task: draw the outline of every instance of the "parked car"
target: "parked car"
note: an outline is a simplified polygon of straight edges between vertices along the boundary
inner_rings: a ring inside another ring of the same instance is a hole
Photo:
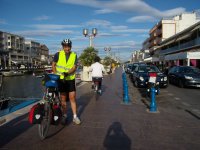
[[[195,87],[200,87],[200,69],[194,67],[188,66],[174,66],[174,67],[170,69],[168,74],[169,80],[170,83],[175,84],[179,86],[181,88],[188,86]]]
[[[136,67],[140,65],[147,65],[144,63],[133,63],[131,68],[129,76],[132,81],[133,79],[133,74],[135,70]]]
[[[132,64],[127,64],[125,67],[125,72],[128,74],[131,72]]]
[[[156,66],[148,65],[142,64],[144,65],[138,65],[133,72],[132,80],[135,86],[138,87],[146,87],[149,80],[149,73],[153,72],[157,73],[156,84],[160,86],[158,87],[167,87],[168,85],[168,79],[166,75],[161,72],[160,71]]]

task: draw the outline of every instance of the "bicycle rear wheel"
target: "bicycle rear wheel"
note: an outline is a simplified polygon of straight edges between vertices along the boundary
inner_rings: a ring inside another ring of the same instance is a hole
[[[45,102],[44,107],[44,114],[42,122],[39,124],[38,128],[40,139],[43,140],[47,137],[48,132],[51,122],[51,116],[52,112],[50,104],[51,103]]]

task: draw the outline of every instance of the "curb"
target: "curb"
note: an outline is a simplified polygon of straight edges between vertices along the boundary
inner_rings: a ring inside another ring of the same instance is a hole
[[[31,100],[31,102],[25,102],[22,104],[17,105],[11,108],[10,107],[10,111],[8,110],[5,111],[8,113],[0,117],[0,126],[4,125],[11,121],[12,120],[25,114],[29,112],[32,106],[41,101],[42,100]]]

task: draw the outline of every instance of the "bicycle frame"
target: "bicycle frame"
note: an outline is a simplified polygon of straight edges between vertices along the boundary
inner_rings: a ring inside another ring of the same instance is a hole
[[[46,137],[48,133],[49,128],[52,120],[52,107],[55,103],[56,104],[60,106],[60,96],[58,90],[56,79],[56,74],[55,76],[51,74],[49,74],[53,76],[52,77],[49,83],[45,83],[45,90],[43,100],[44,98],[44,110],[43,119],[41,123],[38,127],[39,131],[39,135],[42,140],[44,140]],[[52,81],[53,79],[53,83]]]

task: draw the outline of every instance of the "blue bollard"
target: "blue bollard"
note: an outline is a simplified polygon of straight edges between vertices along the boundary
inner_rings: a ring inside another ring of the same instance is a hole
[[[129,99],[128,90],[128,85],[126,75],[125,73],[122,73],[122,78],[123,82],[122,80],[123,84],[123,103],[125,104],[129,104],[130,103]]]
[[[151,101],[150,108],[150,112],[156,112],[157,111],[156,98],[156,94],[155,96],[156,92],[156,89],[153,87],[151,87],[150,91],[151,89],[150,93],[151,91]]]
[[[128,89],[128,85],[126,83],[124,93],[124,98],[123,99],[125,104],[128,104],[129,102]]]

